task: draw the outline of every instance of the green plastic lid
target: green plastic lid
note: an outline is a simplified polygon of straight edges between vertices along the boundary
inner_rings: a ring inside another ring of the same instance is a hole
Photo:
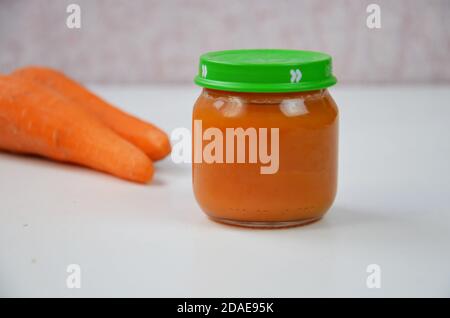
[[[243,92],[291,92],[315,90],[328,87],[334,85],[337,81],[332,72],[332,57],[324,53],[311,51],[267,49],[253,49],[251,50],[231,50],[211,52],[204,54],[200,57],[199,72],[194,81],[200,86],[220,90]]]

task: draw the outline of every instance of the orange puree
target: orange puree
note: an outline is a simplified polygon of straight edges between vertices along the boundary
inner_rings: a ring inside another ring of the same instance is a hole
[[[211,127],[218,128],[226,136],[226,128],[271,128],[279,128],[279,159],[278,170],[272,174],[261,174],[260,168],[265,165],[258,159],[258,163],[225,163],[193,162],[193,184],[195,196],[200,206],[209,217],[217,221],[245,226],[268,227],[279,227],[297,225],[311,222],[322,217],[331,206],[336,194],[337,174],[338,112],[335,102],[325,88],[311,91],[280,93],[245,93],[221,91],[204,88],[194,107],[193,120],[201,120],[203,131]],[[211,141],[202,140],[202,150]],[[226,144],[224,136],[223,152],[225,153]],[[270,140],[267,149],[271,149]]]

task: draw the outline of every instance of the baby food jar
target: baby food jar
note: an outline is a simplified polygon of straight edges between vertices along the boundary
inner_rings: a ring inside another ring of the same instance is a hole
[[[205,213],[213,220],[229,224],[252,227],[284,227],[305,224],[320,219],[331,206],[335,197],[337,184],[338,109],[327,88],[335,84],[336,80],[332,73],[331,56],[320,52],[287,50],[232,50],[206,53],[200,57],[199,72],[194,81],[204,88],[193,109],[193,187],[196,199]]]

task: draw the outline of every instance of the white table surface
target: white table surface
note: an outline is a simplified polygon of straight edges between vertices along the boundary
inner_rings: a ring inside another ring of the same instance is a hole
[[[450,296],[450,87],[351,87],[339,86],[331,91],[340,107],[340,158],[338,195],[334,205],[325,218],[317,223],[302,227],[280,230],[255,230],[226,226],[211,222],[202,214],[193,197],[190,165],[175,165],[170,158],[157,164],[156,177],[152,185],[141,186],[82,168],[55,163],[41,159],[0,153],[0,296],[52,296],[75,297],[85,296],[252,297],[349,296]],[[190,127],[192,105],[200,90],[193,86],[153,87],[129,87],[93,86],[96,92],[127,110],[157,123],[169,132],[176,127]],[[81,289],[69,289],[66,285],[68,264],[79,264],[81,268]],[[369,289],[366,285],[368,264],[378,264],[381,268],[381,289]]]

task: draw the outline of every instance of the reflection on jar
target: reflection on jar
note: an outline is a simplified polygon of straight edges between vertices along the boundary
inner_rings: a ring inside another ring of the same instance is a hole
[[[283,100],[280,104],[280,109],[282,113],[288,117],[292,117],[299,116],[309,113],[302,98],[297,98],[295,99],[289,99]]]
[[[221,112],[221,114],[225,117],[237,117],[240,115],[244,112],[244,104],[241,98],[234,96],[229,96],[231,97],[224,98],[220,97],[216,99],[213,103],[214,107]]]

